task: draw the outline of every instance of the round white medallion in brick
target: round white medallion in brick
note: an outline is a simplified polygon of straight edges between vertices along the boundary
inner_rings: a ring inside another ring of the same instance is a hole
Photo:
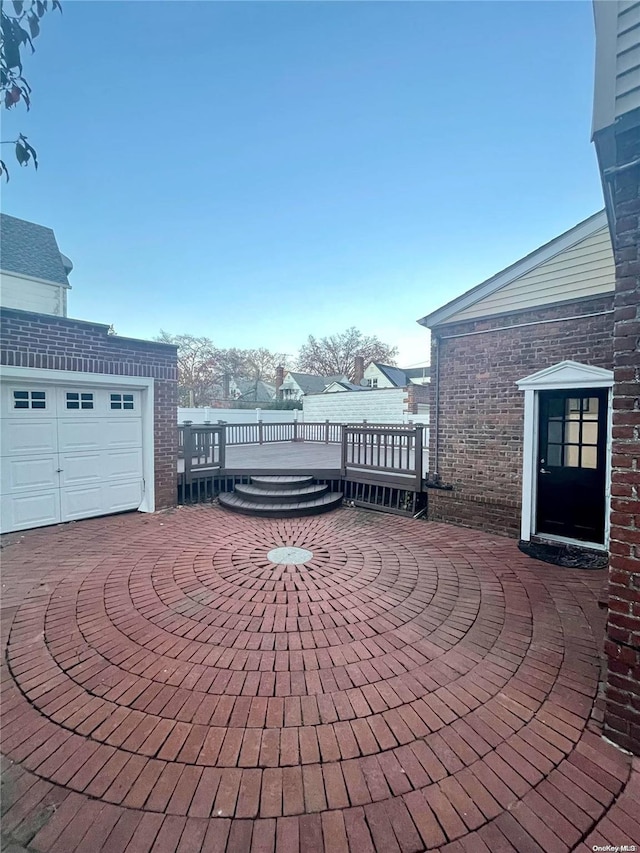
[[[273,563],[291,565],[299,565],[304,563],[313,557],[313,552],[306,549],[295,547],[279,547],[268,552],[267,557]]]

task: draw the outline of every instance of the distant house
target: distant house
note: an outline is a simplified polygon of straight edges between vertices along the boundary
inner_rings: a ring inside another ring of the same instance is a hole
[[[74,265],[61,253],[52,229],[3,214],[0,219],[0,336],[2,340],[0,398],[2,413],[1,472],[1,516],[3,533],[134,509],[148,511],[176,504],[177,437],[175,429],[177,394],[177,355],[176,346],[115,336],[109,325],[67,318],[68,277]]]
[[[343,381],[335,381],[328,385],[323,392],[324,394],[351,391],[365,391],[370,390],[368,387],[356,384],[347,380]]]
[[[236,378],[230,378],[229,385],[230,398],[245,402],[272,402],[275,398],[275,386],[260,380]]]
[[[348,377],[344,375],[323,376],[298,372],[287,371],[279,388],[282,400],[287,401],[294,401],[302,399],[303,396],[310,394],[319,394],[324,392],[326,388],[336,382],[348,382]]]
[[[609,495],[606,475],[611,461],[610,432],[613,373],[613,300],[615,269],[605,211],[594,215],[419,321],[431,330],[431,412],[430,467],[436,488],[429,491],[429,518],[517,535],[528,542],[532,537],[561,542],[580,541],[603,549],[609,538]]]
[[[3,307],[67,317],[67,292],[70,288],[68,277],[73,268],[72,261],[59,250],[54,232],[49,228],[4,214],[0,214],[0,231],[2,238],[0,249],[0,286],[2,293],[2,303]]]
[[[374,388],[406,387],[411,384],[428,384],[430,377],[430,367],[403,369],[395,366],[387,365],[377,362],[371,362],[364,371],[364,381],[367,387]]]

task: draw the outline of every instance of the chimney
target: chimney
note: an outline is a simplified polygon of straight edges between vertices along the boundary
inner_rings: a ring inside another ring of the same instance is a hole
[[[224,373],[222,379],[222,395],[224,400],[228,400],[230,396],[230,373]]]
[[[280,364],[276,369],[275,389],[276,393],[276,400],[282,400],[282,394],[281,387],[283,383],[284,379],[284,367]]]
[[[355,385],[360,385],[364,376],[364,358],[361,356],[356,356],[354,366],[354,377],[353,381]]]

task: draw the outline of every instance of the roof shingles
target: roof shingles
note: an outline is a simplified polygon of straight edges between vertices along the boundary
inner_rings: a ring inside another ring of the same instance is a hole
[[[54,232],[49,228],[4,214],[0,214],[0,268],[4,271],[69,286],[64,260],[57,243]]]

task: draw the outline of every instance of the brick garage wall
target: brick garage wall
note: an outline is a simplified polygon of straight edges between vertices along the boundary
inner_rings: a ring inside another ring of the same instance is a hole
[[[155,415],[154,425],[155,467],[155,491],[156,509],[176,505],[177,493],[176,474],[177,454],[177,363],[176,348],[170,345],[124,338],[108,334],[108,325],[88,322],[3,308],[0,312],[0,364],[9,366],[76,371],[134,377],[150,377],[154,379]]]
[[[606,735],[621,746],[640,755],[640,285],[640,167],[620,171],[615,178],[614,201],[617,221],[614,252],[616,267],[614,346],[614,397],[612,495],[609,591],[609,607],[606,648],[608,667],[604,729]],[[636,128],[617,137],[617,164],[623,165],[640,157],[640,129]]]
[[[520,527],[524,406],[524,394],[515,386],[518,380],[567,359],[608,369],[613,367],[613,294],[593,299],[576,301],[479,320],[442,326],[432,332],[432,353],[430,471],[439,474],[441,482],[454,488],[450,491],[429,489],[429,518],[517,536]],[[438,441],[438,461],[436,466],[435,405],[436,381],[439,385]]]

